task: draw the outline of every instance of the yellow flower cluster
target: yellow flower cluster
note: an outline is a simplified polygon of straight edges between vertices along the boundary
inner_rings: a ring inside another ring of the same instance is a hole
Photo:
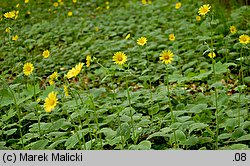
[[[175,39],[175,35],[174,34],[170,34],[169,36],[169,40],[172,41],[176,40]]]

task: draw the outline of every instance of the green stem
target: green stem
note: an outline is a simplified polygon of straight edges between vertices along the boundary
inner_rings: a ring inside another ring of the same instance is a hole
[[[38,128],[40,139],[42,136],[41,131],[40,118],[39,113],[37,108],[37,104],[35,107],[35,109],[38,122]],[[36,92],[35,87],[36,89],[35,84],[35,76],[33,76],[33,90],[35,101],[37,101],[36,94]]]
[[[126,81],[126,89],[129,102],[130,110],[130,115],[132,128],[132,132],[134,144],[136,144],[137,141],[136,138],[134,126],[134,122],[133,118],[132,111],[131,99],[128,86],[127,73],[125,77]]]
[[[169,83],[168,72],[166,72],[167,84],[168,98],[169,105],[170,109],[171,117],[172,124],[176,123],[175,122],[175,119],[172,107],[172,104],[170,98],[170,90]],[[177,148],[179,148],[178,141],[177,143],[177,138],[176,133],[174,128],[174,132],[173,132],[176,145]]]
[[[215,105],[216,109],[215,113],[216,123],[216,133],[215,138],[216,136],[215,140],[216,138],[215,148],[218,149],[218,141],[219,129],[218,114],[219,110],[218,109],[218,95],[216,87],[214,87],[215,95]],[[212,59],[212,64],[213,68],[214,78],[216,77],[215,68],[215,61],[216,60]]]
[[[92,106],[94,110],[95,118],[95,122],[97,126],[97,131],[100,132],[100,128],[97,115],[96,108],[95,104],[91,95],[88,95],[89,98],[92,104]],[[102,137],[101,133],[99,133],[100,141],[101,148],[103,148]]]

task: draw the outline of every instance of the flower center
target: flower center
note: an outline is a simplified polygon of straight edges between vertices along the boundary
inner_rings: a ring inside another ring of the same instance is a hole
[[[54,105],[55,103],[54,99],[53,101],[52,99],[50,102],[50,105]]]
[[[118,61],[122,61],[124,59],[122,57],[118,57]]]
[[[169,55],[165,55],[164,58],[164,60],[169,60]]]
[[[28,66],[27,69],[29,71],[31,71],[31,67]]]

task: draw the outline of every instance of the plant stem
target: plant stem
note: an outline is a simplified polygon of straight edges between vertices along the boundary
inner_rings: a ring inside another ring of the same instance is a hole
[[[216,138],[215,148],[218,149],[218,141],[219,129],[218,114],[219,110],[218,109],[218,96],[216,87],[214,87],[215,95],[215,105],[216,109],[215,113],[216,123],[216,133],[215,138],[216,136],[215,140]],[[213,68],[214,78],[216,77],[215,68],[215,61],[216,60],[212,59],[212,64]]]
[[[37,104],[35,107],[35,109],[38,122],[38,127],[40,139],[42,136],[41,131],[40,118],[39,113],[37,108]],[[35,101],[37,101],[36,94],[36,92],[35,87],[36,89],[35,84],[35,76],[33,76],[33,90]]]
[[[91,95],[88,95],[89,98],[92,104],[92,106],[94,110],[95,118],[95,122],[97,126],[97,131],[100,132],[100,128],[97,115],[96,108],[95,104]],[[100,141],[101,148],[103,148],[102,138],[101,133],[99,133]]]
[[[132,134],[134,143],[135,145],[137,141],[136,138],[134,126],[134,122],[132,112],[131,98],[128,86],[127,73],[125,77],[126,83],[126,89],[129,102],[130,110],[130,116],[132,128]]]
[[[174,112],[173,114],[172,104],[170,98],[170,90],[169,83],[168,72],[166,72],[167,84],[168,98],[169,105],[171,116],[171,120],[173,125],[175,123]],[[179,148],[178,141],[177,143],[177,138],[176,133],[174,128],[174,132],[173,132],[176,145],[177,148]]]

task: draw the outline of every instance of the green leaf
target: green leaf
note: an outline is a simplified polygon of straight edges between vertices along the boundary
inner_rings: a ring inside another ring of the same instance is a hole
[[[17,129],[18,128],[14,128],[6,131],[4,131],[4,134],[9,135],[11,135],[15,133]]]
[[[174,135],[174,133],[171,134],[170,141],[171,145],[172,144],[177,142],[175,141],[180,142],[182,143],[180,144],[184,144],[186,140],[186,136],[183,131],[179,130],[176,130]],[[175,138],[175,134],[176,136],[176,141]]]
[[[103,128],[100,130],[101,131],[97,133],[104,133],[104,135],[105,135],[107,139],[109,139],[113,138],[116,134],[116,132],[110,128]]]
[[[159,111],[159,104],[157,103],[155,104],[148,109],[149,113],[149,115],[154,115],[158,113]]]
[[[194,106],[190,109],[190,111],[189,112],[197,114],[202,112],[203,110],[207,109],[207,104],[198,104]]]
[[[209,125],[202,123],[193,123],[192,125],[191,123],[189,130],[189,135],[192,131],[196,130],[200,130],[205,128]]]
[[[122,123],[121,125],[117,130],[116,136],[124,136],[126,140],[127,139],[130,138],[130,125],[129,127],[128,123]]]
[[[236,141],[250,141],[250,134],[246,134],[248,135],[244,135],[238,138]]]
[[[49,143],[49,140],[45,139],[47,140],[40,140],[32,143],[28,145],[27,146],[27,147],[31,147],[31,150],[44,150],[46,145]]]
[[[218,74],[222,74],[227,72],[227,68],[228,68],[226,64],[222,64],[220,61],[216,63],[214,67],[215,73]]]
[[[137,145],[131,145],[129,148],[129,150],[150,150],[151,148],[151,142],[147,140],[145,140],[141,142]]]

